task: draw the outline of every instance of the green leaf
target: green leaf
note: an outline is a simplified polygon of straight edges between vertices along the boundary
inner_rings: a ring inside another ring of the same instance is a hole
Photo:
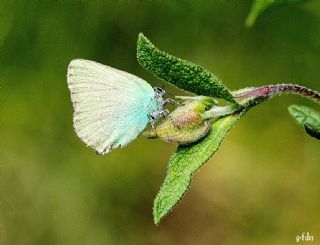
[[[222,98],[232,103],[236,103],[232,95],[229,91],[217,77],[200,66],[173,56],[157,49],[141,32],[138,37],[137,48],[137,59],[141,66],[159,78],[176,86],[181,89],[194,93],[198,95],[203,95],[218,98]]]
[[[252,27],[254,24],[256,20],[263,12],[271,7],[272,7],[285,4],[295,4],[297,3],[311,1],[309,0],[254,0],[251,6],[251,9],[249,13],[245,22],[245,25],[248,27]]]
[[[305,130],[310,136],[320,140],[320,127],[315,126],[317,125],[312,125],[308,123],[307,122],[304,126]]]
[[[291,114],[298,124],[302,126],[309,135],[315,138],[320,139],[320,113],[308,107],[299,105],[291,105],[288,109],[290,114]]]
[[[236,113],[219,119],[213,122],[211,131],[209,135],[199,142],[195,144],[186,146],[179,146],[176,151],[169,160],[168,170],[167,175],[162,186],[155,199],[153,209],[154,221],[157,225],[163,217],[166,216],[181,199],[188,188],[191,182],[192,175],[217,151],[222,141],[230,130],[242,116],[246,110],[241,111]]]

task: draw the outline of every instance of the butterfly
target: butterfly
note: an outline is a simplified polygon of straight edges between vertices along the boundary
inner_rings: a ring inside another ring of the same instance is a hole
[[[150,123],[153,128],[156,121],[162,116],[165,116],[170,112],[163,107],[168,103],[172,103],[172,99],[164,99],[165,90],[158,87],[152,88],[150,84],[138,77],[129,73],[93,61],[82,59],[76,59],[71,61],[68,67],[67,78],[68,87],[71,94],[71,100],[74,108],[73,121],[74,128],[80,139],[95,150],[97,154],[104,154],[109,152],[113,149],[125,146],[137,137],[145,128]]]

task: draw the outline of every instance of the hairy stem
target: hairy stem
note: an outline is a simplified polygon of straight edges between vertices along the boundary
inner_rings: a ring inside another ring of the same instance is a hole
[[[318,92],[302,86],[293,84],[277,84],[273,85],[268,85],[260,87],[249,89],[245,91],[235,94],[235,98],[242,100],[245,99],[253,97],[259,97],[268,99],[275,95],[277,95],[285,93],[290,93],[300,95],[310,99],[316,102],[320,103],[320,93]]]

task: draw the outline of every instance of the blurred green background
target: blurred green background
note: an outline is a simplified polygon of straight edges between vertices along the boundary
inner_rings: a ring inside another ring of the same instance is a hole
[[[251,29],[244,28],[244,22],[252,1],[94,1],[87,3],[83,1],[22,1],[16,2],[2,1],[0,7],[1,136],[1,245],[52,244],[237,244],[294,244],[296,236],[306,231],[315,236],[315,244],[320,243],[320,142],[305,134],[288,115],[287,108],[292,103],[310,105],[316,109],[320,107],[296,96],[278,97],[251,110],[230,133],[215,156],[195,175],[191,188],[179,205],[158,227],[153,224],[152,209],[153,200],[165,176],[167,161],[177,146],[157,140],[149,140],[141,136],[127,147],[99,157],[78,139],[72,128],[72,107],[66,83],[66,68],[71,59],[80,58],[91,59],[135,74],[155,85],[163,84],[139,66],[135,57],[137,34],[142,32],[161,49],[180,57],[202,65],[217,75],[231,89],[281,82],[293,82],[320,90],[320,1],[294,6],[285,6],[266,11]],[[184,93],[166,84],[169,93],[178,94]]]

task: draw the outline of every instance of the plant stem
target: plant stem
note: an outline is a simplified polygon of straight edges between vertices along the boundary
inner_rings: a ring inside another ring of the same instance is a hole
[[[240,110],[242,108],[235,104],[231,104],[233,105],[223,106],[214,106],[209,110],[205,112],[204,113],[203,115],[204,119],[217,119],[220,117],[229,115],[234,113]]]
[[[248,89],[235,95],[235,99],[236,98],[241,100],[246,99],[253,97],[259,97],[268,99],[275,95],[279,95],[285,93],[290,93],[300,95],[310,99],[316,102],[320,103],[320,93],[303,86],[292,84],[276,84],[274,85],[268,85],[260,87]]]

